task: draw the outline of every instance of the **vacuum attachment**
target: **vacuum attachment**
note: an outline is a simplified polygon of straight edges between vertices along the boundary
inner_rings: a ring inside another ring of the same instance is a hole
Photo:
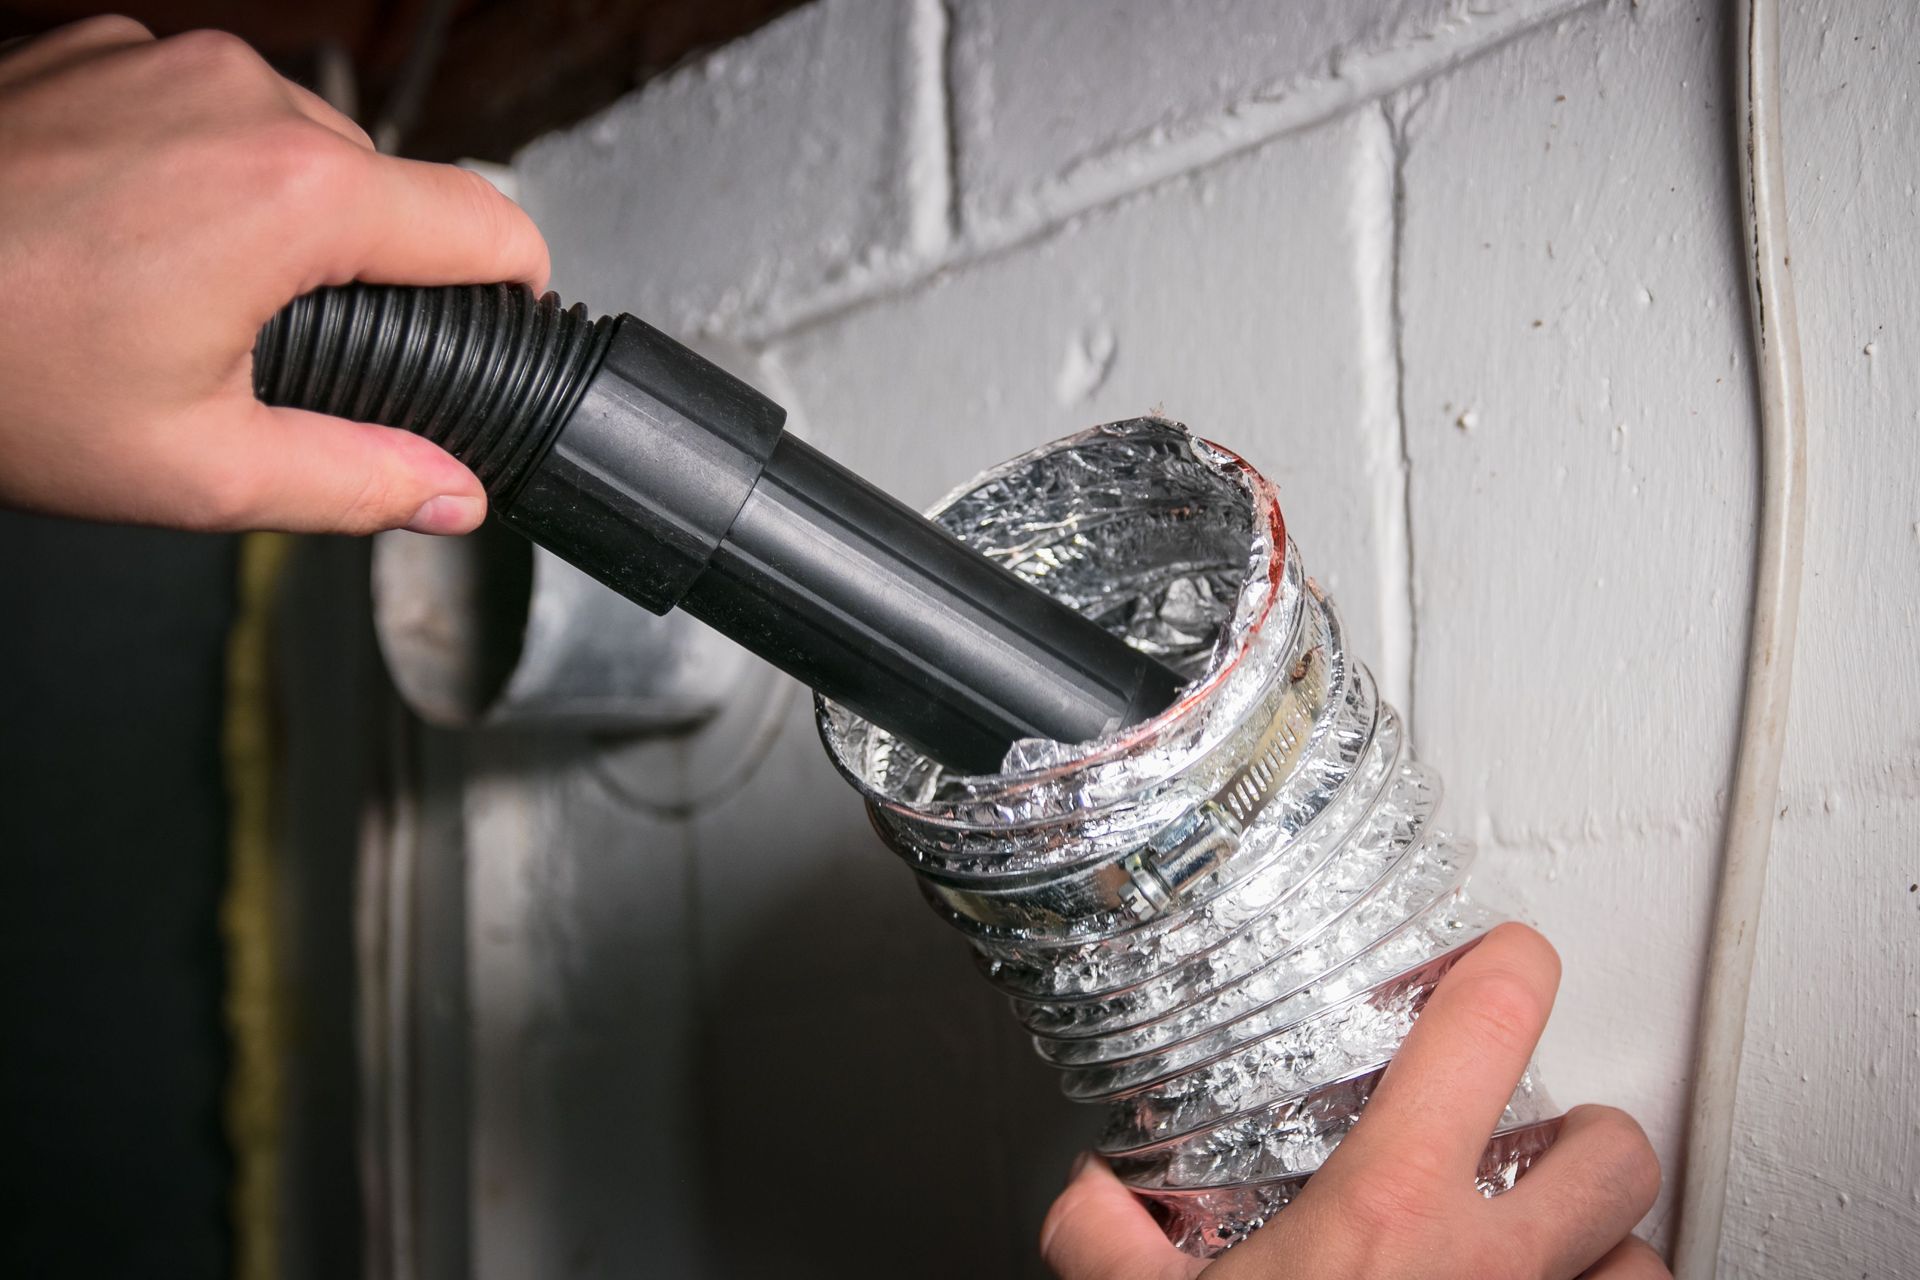
[[[657,614],[679,606],[792,675],[953,770],[994,774],[1015,740],[1087,741],[1165,710],[1184,683],[1180,675],[971,549],[920,515],[782,430],[786,411],[756,390],[630,315],[590,319],[584,307],[508,285],[422,288],[357,284],[318,290],[291,303],[264,326],[254,348],[254,389],[263,402],[408,429],[439,444],[478,475],[499,520]]]

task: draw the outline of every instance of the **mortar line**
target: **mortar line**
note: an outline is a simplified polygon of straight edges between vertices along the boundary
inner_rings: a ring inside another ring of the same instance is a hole
[[[1372,552],[1371,597],[1380,627],[1375,646],[1376,671],[1385,700],[1409,715],[1412,620],[1408,594],[1410,529],[1406,497],[1407,475],[1402,360],[1395,295],[1398,286],[1396,185],[1399,159],[1390,107],[1382,102],[1356,120],[1348,182],[1347,222],[1357,329],[1355,353],[1358,370],[1357,432],[1362,442],[1368,503],[1367,544]]]
[[[959,244],[963,226],[962,199],[961,133],[959,119],[957,10],[955,0],[937,0],[943,16],[940,68],[941,98],[945,136],[945,161],[947,176],[947,245]]]
[[[1052,196],[1044,182],[1028,213],[983,225],[969,237],[952,234],[942,252],[914,254],[893,272],[878,272],[843,290],[825,289],[815,299],[795,305],[786,315],[757,323],[749,318],[732,336],[755,349],[788,340],[879,304],[905,296],[938,274],[986,264],[1043,242],[1084,217],[1113,209],[1229,162],[1280,139],[1299,134],[1455,70],[1544,27],[1606,4],[1609,0],[1576,0],[1495,30],[1479,43],[1465,43],[1429,60],[1397,69],[1419,40],[1354,61],[1340,73],[1278,97],[1254,95],[1194,120],[1182,140],[1159,146],[1139,144],[1105,153],[1101,172],[1131,174],[1145,170],[1149,176],[1112,189],[1098,178],[1055,178]],[[957,133],[951,92],[942,92],[948,130]],[[958,177],[958,151],[948,147],[948,174]],[[957,181],[949,181],[948,203],[959,204]],[[942,48],[952,49],[950,21]],[[1168,155],[1174,158],[1158,165],[1143,162]],[[943,55],[943,64],[951,74],[952,57]],[[939,0],[943,17],[952,1]]]
[[[937,263],[951,256],[955,248],[954,129],[949,77],[952,17],[947,0],[915,0],[906,22],[906,123],[902,137],[909,245],[912,263]]]
[[[1420,624],[1409,422],[1406,399],[1405,317],[1403,283],[1406,216],[1406,164],[1409,146],[1404,118],[1396,118],[1391,101],[1383,98],[1380,105],[1388,133],[1391,160],[1389,310],[1394,395],[1394,417],[1397,431],[1401,560],[1405,577],[1405,705],[1401,709],[1409,747],[1417,750],[1417,718]]]

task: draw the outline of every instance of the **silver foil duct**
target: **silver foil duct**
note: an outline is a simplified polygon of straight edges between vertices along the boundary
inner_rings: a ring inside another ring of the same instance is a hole
[[[933,518],[967,542],[1186,673],[1193,681],[1165,714],[1092,743],[1018,742],[996,776],[957,777],[827,700],[817,706],[822,737],[835,762],[866,798],[877,830],[913,869],[933,908],[969,937],[984,975],[1007,994],[1042,1058],[1062,1071],[1065,1094],[1106,1108],[1099,1149],[1185,1251],[1206,1257],[1233,1245],[1288,1202],[1349,1129],[1434,984],[1500,917],[1468,895],[1469,850],[1432,826],[1440,780],[1410,756],[1400,721],[1344,647],[1337,612],[1299,565],[1271,485],[1242,460],[1162,419],[1137,419],[1096,428],[1002,464],[939,504]],[[1553,1139],[1556,1111],[1529,1071],[1511,1099],[1479,1172],[1489,1195],[1509,1185]]]

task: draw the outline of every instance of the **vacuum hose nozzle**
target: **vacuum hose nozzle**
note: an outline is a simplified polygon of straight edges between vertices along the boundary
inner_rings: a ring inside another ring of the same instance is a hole
[[[590,318],[584,307],[508,285],[422,288],[357,284],[318,290],[291,303],[263,327],[254,350],[254,391],[264,402],[408,429],[436,442],[475,472],[502,522],[658,614],[680,606],[794,676],[949,767],[968,773],[996,773],[1011,742],[1028,737],[1083,742],[1164,710],[1183,679],[782,430],[786,412],[759,392],[632,316]]]

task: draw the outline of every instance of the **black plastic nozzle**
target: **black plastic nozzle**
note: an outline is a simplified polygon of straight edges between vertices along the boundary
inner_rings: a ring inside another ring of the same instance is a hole
[[[958,771],[994,773],[1012,741],[1031,737],[1082,742],[1165,709],[1183,679],[783,431],[785,411],[751,387],[631,316],[590,319],[585,309],[505,285],[434,288],[353,285],[319,290],[292,303],[264,326],[255,347],[254,388],[263,401],[408,429],[437,442],[477,473],[500,520],[656,613],[680,606],[811,686]]]

